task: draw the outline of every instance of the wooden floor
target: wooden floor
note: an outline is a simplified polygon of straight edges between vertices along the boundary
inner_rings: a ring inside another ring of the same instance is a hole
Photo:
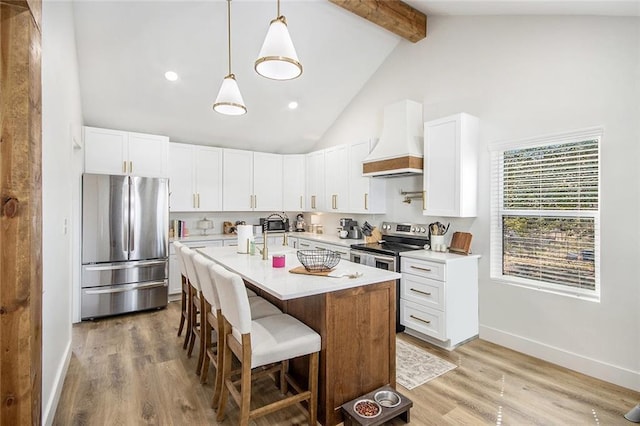
[[[216,424],[215,413],[209,406],[212,393],[213,371],[211,367],[208,385],[201,385],[195,373],[196,356],[188,358],[182,348],[182,338],[176,337],[179,315],[179,305],[171,302],[167,309],[78,324],[73,327],[73,354],[53,425],[191,425]],[[603,382],[481,340],[475,340],[451,352],[436,349],[404,334],[400,338],[425,347],[431,352],[458,365],[456,369],[411,391],[398,386],[398,390],[413,400],[414,406],[411,412],[412,425],[468,425],[485,424],[508,425],[633,425],[622,416],[640,401],[640,393]],[[304,412],[298,407],[291,408],[256,420],[255,425],[294,425],[306,423]],[[253,395],[255,401],[275,400],[280,396],[271,379],[267,378],[255,384]],[[231,401],[223,425],[237,424],[237,408]],[[404,424],[400,420],[389,425]]]

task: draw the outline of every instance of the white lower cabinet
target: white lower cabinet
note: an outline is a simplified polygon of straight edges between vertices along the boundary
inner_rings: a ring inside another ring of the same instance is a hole
[[[169,286],[168,293],[171,295],[180,294],[182,286],[181,285],[181,272],[179,262],[175,251],[174,246],[171,242],[169,245]],[[202,240],[200,241],[181,241],[181,243],[192,249],[195,249],[209,247],[223,247],[223,240]]]
[[[464,342],[477,336],[479,332],[478,309],[478,256],[463,256],[420,251],[412,257],[402,256],[401,261],[401,297],[400,302],[401,322],[406,328],[406,333],[422,339],[449,350]]]
[[[299,241],[299,250],[318,250],[322,249],[329,250],[339,253],[342,260],[350,260],[350,248],[340,245],[314,241],[315,240],[308,240],[300,238]]]

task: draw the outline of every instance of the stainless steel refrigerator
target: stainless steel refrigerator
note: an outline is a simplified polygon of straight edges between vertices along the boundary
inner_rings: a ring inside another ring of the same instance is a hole
[[[167,306],[168,293],[168,228],[169,224],[168,201],[168,179],[110,175],[84,174],[82,185],[83,198],[82,221],[82,277],[81,318],[86,319]]]

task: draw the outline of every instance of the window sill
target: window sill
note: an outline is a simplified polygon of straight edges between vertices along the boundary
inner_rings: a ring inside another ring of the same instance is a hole
[[[570,289],[565,290],[539,283],[534,283],[526,282],[510,277],[503,277],[505,276],[496,277],[492,276],[491,280],[498,283],[524,288],[530,290],[543,292],[557,295],[596,303],[600,303],[600,294],[595,291],[591,292],[587,291],[582,291],[582,292]]]

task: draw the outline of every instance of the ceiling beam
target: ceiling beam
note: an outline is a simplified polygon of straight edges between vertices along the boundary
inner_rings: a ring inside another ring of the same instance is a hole
[[[329,0],[330,2],[339,6],[388,30],[414,43],[420,41],[426,37],[427,18],[425,14],[399,0]]]

